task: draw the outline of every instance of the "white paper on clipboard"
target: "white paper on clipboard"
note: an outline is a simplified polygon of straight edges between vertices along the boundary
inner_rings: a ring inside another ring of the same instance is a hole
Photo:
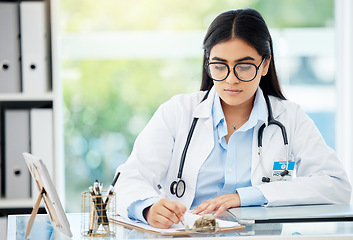
[[[156,228],[144,223],[139,221],[135,221],[119,216],[116,215],[112,217],[113,220],[131,225],[146,230],[162,234],[168,234],[179,233],[185,231],[185,225],[189,225],[189,227],[192,227],[194,223],[197,219],[201,217],[200,215],[192,214],[191,212],[187,211],[184,216],[184,227],[181,223],[175,224],[174,224],[168,229],[164,229]],[[220,229],[224,228],[228,228],[239,227],[241,226],[238,222],[234,221],[228,221],[216,219],[219,224]]]

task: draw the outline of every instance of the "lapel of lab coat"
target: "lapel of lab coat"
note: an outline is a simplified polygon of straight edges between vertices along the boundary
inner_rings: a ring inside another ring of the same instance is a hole
[[[261,126],[257,125],[256,126],[253,133],[252,154],[251,180],[253,186],[255,185],[262,184],[262,177],[266,175],[263,172],[260,164],[258,142],[258,131]],[[264,158],[265,152],[269,153],[271,150],[270,148],[269,150],[270,144],[268,144],[276,131],[281,131],[279,127],[271,125],[270,127],[267,127],[267,121],[266,123],[266,127],[263,133],[263,140],[262,138],[263,145],[262,150],[263,162],[264,166],[266,161],[273,161],[272,159],[268,159]],[[285,110],[283,106],[280,101],[275,97],[269,96],[270,101],[272,109],[274,119],[276,120]],[[275,148],[278,147],[283,147],[283,141],[279,142],[271,142],[271,146]],[[267,174],[271,174],[271,172],[267,172]]]
[[[207,158],[211,152],[214,146],[213,120],[212,119],[212,107],[214,99],[216,89],[212,88],[209,94],[207,99],[202,102],[194,109],[193,113],[193,117],[199,118],[194,131],[187,154],[184,169],[183,167],[184,175],[183,173],[184,179],[188,186],[186,187],[188,194],[184,194],[186,207],[190,208],[195,194],[197,179],[199,170],[204,162]]]

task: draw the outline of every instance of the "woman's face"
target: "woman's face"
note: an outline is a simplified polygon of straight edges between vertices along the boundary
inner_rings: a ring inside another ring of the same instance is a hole
[[[215,89],[220,97],[223,106],[225,104],[232,107],[248,107],[253,105],[254,95],[259,85],[261,77],[267,74],[269,63],[269,59],[265,60],[260,67],[255,78],[249,82],[240,81],[235,75],[233,69],[234,65],[238,63],[252,63],[259,67],[263,59],[259,54],[256,49],[243,40],[238,38],[232,38],[234,39],[219,43],[212,47],[209,58],[209,62],[222,62],[228,64],[230,70],[230,73],[226,79],[222,81],[214,81]]]

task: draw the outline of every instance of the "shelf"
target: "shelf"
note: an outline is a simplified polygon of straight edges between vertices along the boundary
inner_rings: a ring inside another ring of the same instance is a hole
[[[32,212],[34,204],[35,204],[35,199],[6,199],[0,198],[0,217],[5,216],[16,214],[29,214]],[[45,209],[44,202],[45,201],[41,201],[40,206],[38,212],[39,214],[43,214],[47,213]]]
[[[22,60],[21,65],[16,68],[19,73],[15,75],[18,83],[15,87],[11,88],[7,85],[3,85],[3,92],[0,92],[0,146],[1,150],[0,167],[3,172],[7,172],[6,176],[1,174],[0,199],[0,216],[18,213],[30,213],[37,198],[31,189],[32,195],[26,193],[22,195],[24,198],[9,199],[4,196],[11,197],[11,193],[4,191],[11,185],[20,187],[13,175],[19,165],[23,171],[27,169],[25,161],[18,158],[15,165],[11,154],[20,153],[27,151],[46,160],[46,164],[59,195],[65,200],[64,182],[63,133],[61,117],[62,97],[61,81],[59,77],[60,63],[58,55],[58,38],[59,0],[52,0],[30,1],[20,0],[18,1],[6,1],[6,14],[1,16],[6,18],[9,22],[0,21],[0,25],[4,25],[10,32],[0,44],[7,43],[12,47],[7,53],[12,51]],[[43,68],[35,68],[36,72],[28,72],[29,67],[23,68],[27,64],[43,64]],[[33,176],[23,177],[23,182],[32,179]],[[31,25],[24,20],[31,20]],[[7,57],[2,55],[0,61]],[[13,115],[13,113],[20,113],[23,115]],[[32,23],[31,16],[35,16]],[[30,57],[30,61],[24,61]],[[29,75],[33,81],[29,81]],[[26,185],[23,189],[28,190]]]
[[[54,98],[54,94],[51,92],[47,92],[49,93],[38,94],[34,94],[16,93],[0,93],[0,101],[6,102],[15,101],[52,101]]]
[[[1,213],[1,209],[8,209],[25,208],[33,208],[34,203],[34,199],[28,198],[30,199],[8,199],[0,198],[0,211]]]

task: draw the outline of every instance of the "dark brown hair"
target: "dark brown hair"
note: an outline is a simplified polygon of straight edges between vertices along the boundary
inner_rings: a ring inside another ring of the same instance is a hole
[[[274,62],[272,38],[265,22],[260,13],[253,9],[239,9],[225,12],[216,17],[209,27],[204,39],[203,45],[204,53],[203,66],[207,63],[210,51],[211,51],[212,47],[221,42],[225,42],[234,38],[239,38],[245,41],[255,48],[260,55],[264,58],[271,58],[268,73],[264,76],[261,77],[260,86],[265,94],[275,96],[281,99],[285,99],[280,86],[276,71]],[[213,80],[208,76],[204,66],[202,76],[202,80],[200,90],[208,90],[212,88],[213,84]]]

